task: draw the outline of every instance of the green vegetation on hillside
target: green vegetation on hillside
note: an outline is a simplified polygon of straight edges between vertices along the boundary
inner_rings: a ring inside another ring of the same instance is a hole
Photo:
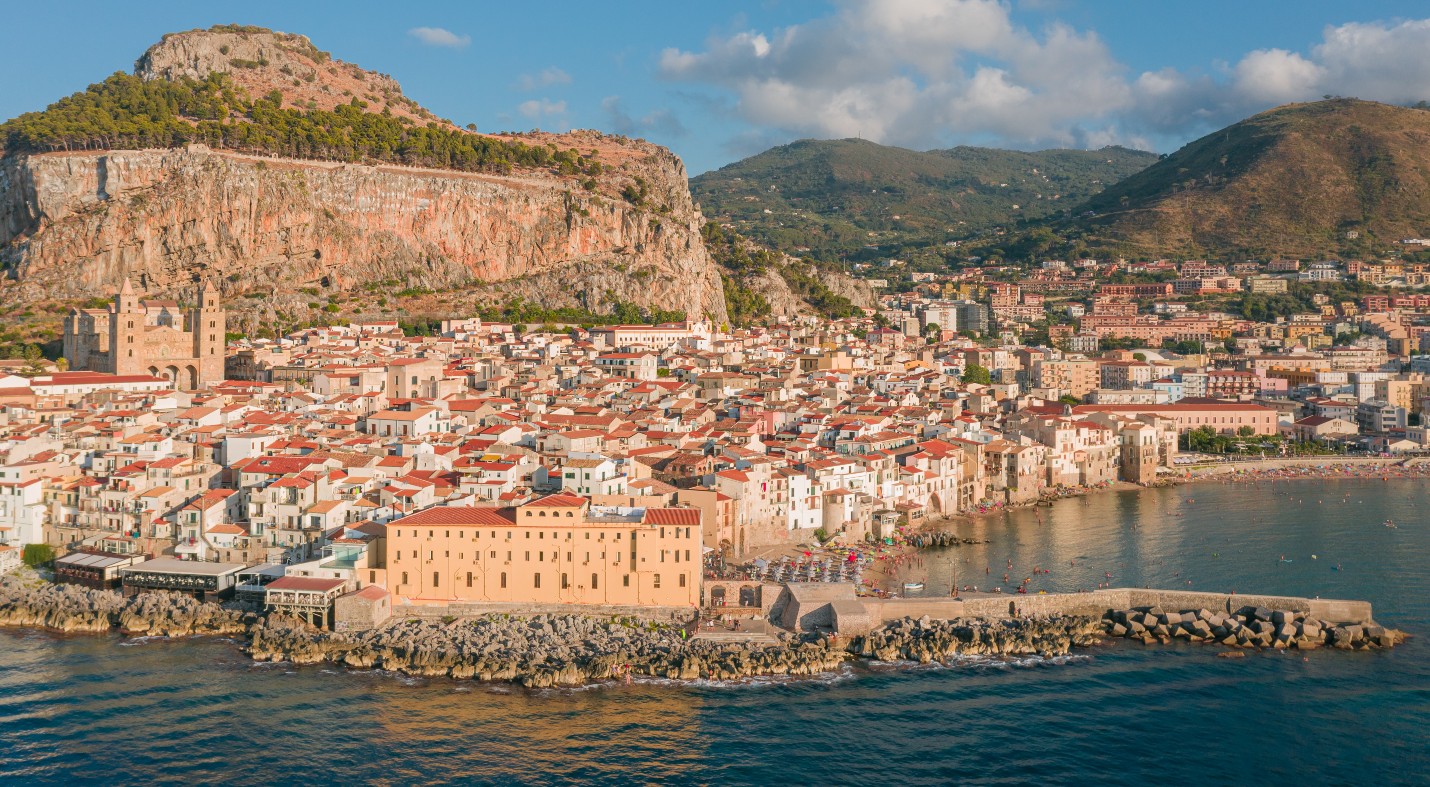
[[[1154,154],[1114,147],[1097,151],[1053,150],[1032,153],[965,147],[921,153],[860,140],[803,141],[775,148],[691,180],[692,193],[712,220],[727,222],[752,239],[791,255],[854,261],[955,253],[943,242],[1069,210],[1108,184],[1146,167],[1157,159]]]
[[[1352,99],[1332,99],[1284,106],[1256,115],[1192,142],[1152,166],[1106,189],[1080,206],[1077,219],[1058,228],[1063,239],[1078,238],[1091,247],[1126,256],[1293,257],[1335,256],[1352,257],[1376,256],[1394,251],[1393,243],[1404,237],[1419,237],[1430,230],[1430,158],[1424,141],[1430,137],[1430,112]]]
[[[806,302],[812,309],[827,319],[840,319],[862,315],[862,310],[846,297],[833,292],[819,276],[822,269],[820,264],[807,260],[785,263],[783,255],[757,246],[736,232],[724,229],[712,222],[702,226],[702,237],[713,260],[721,267],[727,309],[733,326],[747,326],[772,312],[769,302],[745,282],[748,277],[770,271],[778,273],[795,296]]]
[[[481,306],[477,313],[482,320],[527,325],[560,324],[572,324],[584,326],[632,324],[654,324],[685,321],[686,316],[684,311],[656,309],[646,310],[627,302],[617,301],[609,313],[597,313],[576,307],[546,308],[518,298],[499,306]]]
[[[602,165],[574,150],[559,150],[551,145],[531,145],[466,132],[436,123],[420,125],[409,119],[366,111],[368,104],[356,98],[332,111],[283,107],[279,90],[254,99],[222,73],[213,73],[203,80],[145,80],[118,72],[101,83],[56,102],[44,111],[27,113],[0,125],[0,143],[6,153],[128,148],[179,147],[193,142],[235,151],[348,162],[373,161],[471,171],[506,171],[514,167],[552,167],[565,174],[597,174]]]

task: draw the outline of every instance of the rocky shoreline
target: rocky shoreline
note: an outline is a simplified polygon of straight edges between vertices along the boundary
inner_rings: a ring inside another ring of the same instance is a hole
[[[398,619],[370,631],[351,633],[323,631],[282,615],[264,616],[174,594],[153,593],[127,598],[118,592],[0,578],[0,626],[41,628],[70,633],[182,637],[205,635],[232,636],[246,641],[242,648],[255,662],[326,663],[357,669],[380,669],[414,676],[508,682],[532,688],[569,687],[638,678],[727,681],[770,676],[809,676],[837,671],[853,660],[928,663],[962,657],[1056,657],[1099,644],[1105,636],[1139,639],[1149,644],[1179,639],[1244,647],[1331,647],[1356,650],[1393,647],[1405,634],[1376,626],[1336,626],[1292,612],[1249,607],[1231,616],[1205,611],[1169,612],[1156,608],[1108,611],[1105,615],[1055,615],[1007,620],[903,618],[855,638],[789,633],[739,640],[691,636],[684,627],[632,617],[590,614],[488,615],[472,618]]]
[[[156,593],[127,597],[116,591],[89,589],[69,584],[53,584],[39,580],[27,581],[14,578],[0,578],[0,626],[42,628],[68,633],[100,634],[115,631],[128,635],[156,636],[243,635],[261,619],[257,615],[202,602],[180,594]]]

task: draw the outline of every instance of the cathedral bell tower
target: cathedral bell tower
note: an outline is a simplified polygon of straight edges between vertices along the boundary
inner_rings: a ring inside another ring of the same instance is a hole
[[[147,363],[139,339],[144,333],[145,315],[130,279],[126,277],[122,287],[113,304],[109,322],[110,340],[107,368],[100,370],[123,375],[141,373]]]
[[[224,352],[226,325],[226,314],[221,305],[217,289],[206,281],[200,289],[198,305],[190,315],[190,328],[193,340],[194,356],[199,362],[199,384],[218,382],[224,379]]]

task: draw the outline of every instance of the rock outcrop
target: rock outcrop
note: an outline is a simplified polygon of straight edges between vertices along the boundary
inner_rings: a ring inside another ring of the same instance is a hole
[[[690,680],[701,679],[728,680],[759,676],[806,676],[836,670],[852,656],[823,637],[764,644],[685,639],[678,628],[630,618],[604,618],[588,615],[565,614],[522,617],[495,615],[442,622],[411,619],[359,634],[322,633],[284,618],[272,617],[255,629],[247,652],[258,661],[289,661],[301,664],[328,662],[361,669],[377,668],[421,676],[515,682],[533,688],[580,685],[626,677]]]
[[[160,636],[229,635],[245,633],[255,616],[197,600],[180,594],[149,593],[127,598],[118,592],[87,589],[73,585],[26,582],[11,578],[0,579],[0,626],[43,628],[69,633],[107,633],[116,629],[128,634]]]
[[[887,661],[915,661],[925,664],[961,656],[1007,657],[1028,656],[1056,657],[1066,655],[1075,647],[1090,647],[1099,641],[1103,629],[1096,617],[1087,616],[1050,616],[1001,621],[976,619],[936,620],[926,617],[915,620],[908,618],[890,623],[854,641],[850,646],[851,651],[863,657]]]
[[[477,303],[519,295],[538,305],[608,312],[616,301],[724,320],[726,313],[720,277],[699,236],[701,218],[691,199],[683,163],[666,148],[589,131],[557,135],[535,133],[502,139],[591,155],[601,168],[595,176],[548,167],[516,167],[502,174],[248,155],[196,145],[164,149],[9,152],[0,163],[0,298],[12,305],[109,295],[128,276],[145,296],[186,297],[198,280],[216,283],[243,326],[271,320],[282,311],[301,321],[315,293],[379,292],[404,303],[437,292],[436,306],[448,314],[470,314]],[[392,78],[331,59],[301,36],[225,26],[167,36],[140,59],[135,72],[144,79],[201,79],[221,71],[253,97],[281,91],[283,105],[323,110],[363,99],[367,110],[457,129],[406,98]]]
[[[385,290],[449,290],[505,282],[533,302],[605,311],[615,300],[725,319],[720,279],[703,246],[678,159],[655,146],[629,142],[645,154],[634,166],[666,209],[662,214],[588,191],[555,175],[535,172],[509,176],[263,158],[201,148],[25,155],[0,160],[0,261],[18,281],[9,289],[14,302],[104,295],[130,276],[147,296],[180,294],[200,279],[216,282],[232,305],[247,293],[291,293],[303,286],[342,291],[386,281]],[[274,311],[285,305],[281,297],[252,305]]]

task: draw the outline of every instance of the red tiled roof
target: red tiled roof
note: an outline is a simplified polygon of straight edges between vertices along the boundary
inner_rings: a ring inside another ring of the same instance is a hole
[[[504,508],[446,506],[439,506],[424,510],[391,522],[390,526],[396,528],[412,525],[442,525],[461,526],[510,525],[515,521],[513,509]]]
[[[643,524],[654,525],[700,526],[700,510],[693,508],[650,508],[645,511]]]
[[[526,504],[530,506],[547,507],[579,507],[586,504],[586,499],[580,496],[571,494],[557,493],[539,499]]]

